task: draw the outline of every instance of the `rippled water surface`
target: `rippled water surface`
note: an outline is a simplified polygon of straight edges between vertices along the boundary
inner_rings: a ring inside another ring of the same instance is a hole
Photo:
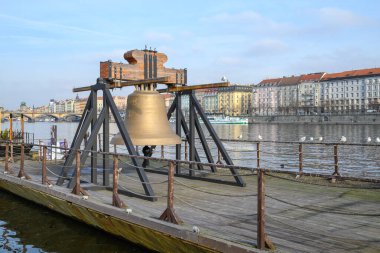
[[[60,252],[64,253],[81,252],[133,252],[138,253],[147,251],[125,241],[113,237],[103,232],[63,216],[25,200],[8,193],[0,190],[0,252],[26,252],[30,253],[39,252]]]

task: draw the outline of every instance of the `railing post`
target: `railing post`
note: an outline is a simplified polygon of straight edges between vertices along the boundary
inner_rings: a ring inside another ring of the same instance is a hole
[[[42,142],[43,141],[39,140],[39,160],[40,162],[43,158],[41,157],[43,157]]]
[[[265,190],[264,171],[260,169],[258,171],[258,187],[257,202],[258,200],[257,207],[257,243],[258,249],[264,249],[265,247]]]
[[[256,147],[257,151],[257,169],[261,168],[260,167],[260,142],[257,142],[256,146],[258,147]]]
[[[20,162],[20,169],[18,175],[19,178],[31,179],[31,177],[26,173],[24,169],[25,157],[25,148],[24,143],[21,143],[21,147]]]
[[[221,153],[219,149],[218,150],[218,158],[216,164],[222,164],[221,157]]]
[[[188,161],[188,147],[186,139],[185,142],[185,160]]]
[[[64,158],[65,160],[68,154],[68,145],[66,137],[64,140]]]
[[[118,194],[118,182],[119,178],[118,161],[118,155],[114,154],[113,157],[113,196],[112,205],[121,208],[125,208],[126,206],[120,198]]]
[[[81,153],[78,149],[76,152],[76,174],[75,181],[76,179],[76,184],[73,189],[72,192],[74,194],[78,195],[82,194],[83,195],[87,195],[87,194],[82,187],[81,189],[80,182],[80,161]]]
[[[46,159],[47,155],[47,146],[43,146],[42,149],[43,150],[42,153],[43,153],[42,158],[42,184],[44,185],[49,184],[47,185],[51,185],[51,184],[47,177],[47,168],[46,163],[47,157]]]
[[[164,145],[161,145],[161,158],[164,159]]]
[[[5,155],[5,173],[9,173],[10,172],[9,169],[9,144],[10,143],[6,142]]]
[[[258,184],[257,195],[257,247],[262,250],[266,248],[273,249],[275,249],[275,247],[268,237],[265,231],[265,178],[265,174],[264,170],[260,169],[258,169],[258,181],[257,186]]]
[[[302,175],[303,173],[303,144],[301,143],[299,143],[299,175]]]
[[[336,176],[341,176],[339,171],[338,158],[338,145],[334,145],[334,173],[331,175]]]
[[[176,224],[180,224],[184,222],[176,215],[174,208],[174,162],[170,160],[169,164],[168,177],[168,190],[167,203],[167,207],[165,211],[162,214],[159,219],[162,220]]]

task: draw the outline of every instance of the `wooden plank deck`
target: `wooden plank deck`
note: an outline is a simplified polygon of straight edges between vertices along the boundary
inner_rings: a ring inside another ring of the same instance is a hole
[[[294,176],[285,174],[271,174],[266,176],[266,232],[277,248],[277,252],[380,252],[380,189],[380,185],[361,182],[338,182],[334,184],[320,178],[303,178],[295,180]],[[176,177],[174,189],[174,206],[177,214],[185,223],[181,226],[190,229],[194,226],[199,227],[201,234],[229,241],[249,247],[256,246],[257,177],[247,170],[244,178],[248,186],[242,187]],[[133,214],[154,219],[158,218],[166,208],[167,182],[167,176],[155,173],[147,173],[158,200],[153,202],[120,194],[121,198],[129,208],[133,209]],[[124,168],[120,176],[119,191],[126,189],[143,195],[142,186],[134,169],[120,163]],[[110,205],[112,201],[112,192],[104,187],[87,183],[81,185],[86,189],[89,195],[88,201]],[[34,181],[40,181],[41,165],[37,162],[27,161],[25,169]],[[232,181],[232,177],[228,177],[228,170],[221,170],[215,175],[205,177],[221,178]],[[82,169],[82,180],[90,181],[89,169]],[[57,174],[60,170],[59,165],[48,164],[48,169]],[[51,181],[55,181],[57,177],[53,173],[47,172]],[[52,186],[56,189],[68,193],[68,189],[64,187]],[[154,162],[151,167],[161,167],[164,165]],[[14,171],[17,171],[18,164],[14,164]],[[103,181],[99,174],[98,181]]]

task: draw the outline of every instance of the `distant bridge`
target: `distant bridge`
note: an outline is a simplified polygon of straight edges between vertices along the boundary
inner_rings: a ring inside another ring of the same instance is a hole
[[[30,112],[10,111],[5,111],[1,113],[1,117],[0,120],[7,119],[9,119],[11,112],[14,119],[21,116],[21,113],[26,119],[24,120],[33,121],[31,122],[38,121],[38,119],[50,118],[55,120],[53,121],[70,121],[74,118],[76,119],[80,119],[82,115],[81,113],[54,113]]]

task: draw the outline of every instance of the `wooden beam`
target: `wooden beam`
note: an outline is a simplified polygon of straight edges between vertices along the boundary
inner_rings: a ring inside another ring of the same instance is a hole
[[[162,89],[156,90],[161,93],[168,92],[174,92],[189,91],[201,89],[208,89],[215,88],[226,87],[230,86],[230,83],[228,82],[222,82],[218,83],[215,83],[203,84],[188,86],[168,86],[168,88],[166,89]]]
[[[164,83],[168,82],[169,78],[167,77],[158,77],[160,78],[147,79],[137,80],[129,81],[131,80],[115,79],[110,79],[108,80],[109,84],[109,88],[120,88],[128,86],[132,86],[144,84],[157,83]],[[73,92],[77,92],[90,91],[92,87],[93,86],[87,86],[83,87],[74,88],[73,91]]]

